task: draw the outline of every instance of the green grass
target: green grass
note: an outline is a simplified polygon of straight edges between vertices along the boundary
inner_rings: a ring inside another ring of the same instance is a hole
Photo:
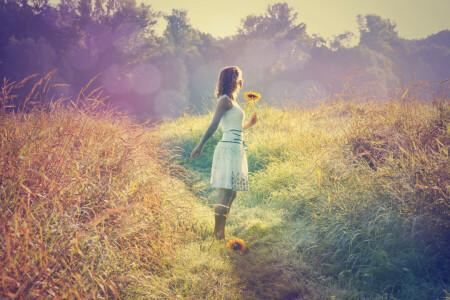
[[[266,269],[248,271],[248,265],[241,272],[247,279],[246,286],[259,293],[257,297],[267,297],[271,292],[279,292],[278,297],[305,294],[305,283],[299,284],[302,272],[309,275],[309,297],[376,298],[392,297],[403,299],[443,298],[448,287],[449,254],[448,234],[450,210],[448,184],[449,106],[444,99],[431,104],[422,103],[414,100],[364,103],[335,101],[310,110],[295,108],[284,110],[266,106],[260,107],[258,111],[260,123],[243,133],[249,148],[250,191],[239,193],[231,211],[232,215],[227,224],[228,233],[246,240],[260,258],[252,266],[293,266],[290,278],[281,278],[278,274]],[[188,156],[208,126],[212,116],[211,112],[202,116],[187,116],[161,125],[158,130],[159,142],[167,149],[178,149],[179,155],[174,161],[194,172],[187,182],[201,195],[206,197],[205,203],[211,206],[215,203],[217,194],[208,185],[212,156],[215,146],[221,135],[220,129],[205,146],[199,160],[190,161]],[[278,287],[265,288],[264,283],[255,284],[249,276],[266,277]],[[274,260],[270,257],[281,248],[285,251]],[[320,291],[311,287],[323,285],[322,279],[328,287]]]

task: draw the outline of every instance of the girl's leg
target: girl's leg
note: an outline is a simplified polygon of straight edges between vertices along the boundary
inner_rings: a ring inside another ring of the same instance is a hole
[[[232,193],[228,206],[227,215],[229,214],[231,207],[232,204],[237,195],[237,191],[232,191]]]
[[[225,226],[227,215],[229,214],[230,208],[232,203],[236,197],[237,193],[229,189],[219,188],[219,198],[215,208],[215,225],[214,234],[217,239],[225,239]]]

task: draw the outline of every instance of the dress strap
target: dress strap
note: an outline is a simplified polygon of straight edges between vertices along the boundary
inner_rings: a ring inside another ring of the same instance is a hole
[[[230,98],[231,102],[233,100],[226,94],[224,94],[222,95],[218,98],[217,97],[217,102],[219,102],[222,98],[226,97]]]

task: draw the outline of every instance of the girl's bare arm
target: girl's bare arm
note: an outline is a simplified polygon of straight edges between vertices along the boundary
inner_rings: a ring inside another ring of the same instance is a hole
[[[243,125],[243,130],[245,130],[252,126],[258,122],[258,117],[256,112],[254,112],[251,117],[250,120]]]
[[[232,107],[232,104],[230,99],[226,97],[225,97],[220,100],[218,104],[212,120],[211,123],[200,141],[191,153],[190,159],[192,160],[194,157],[198,158],[201,152],[203,146],[206,142],[214,133],[217,129],[221,119],[224,113]]]

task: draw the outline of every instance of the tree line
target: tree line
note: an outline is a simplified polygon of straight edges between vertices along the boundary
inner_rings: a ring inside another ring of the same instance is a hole
[[[390,87],[399,86],[412,80],[419,81],[442,80],[449,77],[450,63],[450,31],[445,30],[421,40],[408,40],[399,36],[394,22],[374,14],[358,15],[357,20],[360,36],[355,46],[351,46],[356,38],[353,33],[346,31],[327,40],[319,35],[307,33],[307,24],[301,21],[301,14],[285,3],[269,4],[264,14],[245,16],[233,35],[223,38],[218,38],[192,27],[186,9],[173,9],[170,14],[165,14],[146,4],[138,4],[133,0],[62,0],[56,5],[49,4],[48,0],[0,0],[0,76],[19,80],[33,73],[45,74],[57,68],[53,80],[71,85],[54,89],[62,95],[71,96],[99,73],[97,80],[112,103],[128,110],[141,119],[179,116],[184,112],[202,112],[203,107],[210,107],[219,70],[226,65],[239,65],[244,72],[245,89],[259,91],[266,101],[278,106],[281,100],[290,100],[305,106],[313,105],[314,97],[345,90],[350,84],[366,94],[386,95]],[[167,25],[162,35],[155,33],[156,24],[165,20]]]

